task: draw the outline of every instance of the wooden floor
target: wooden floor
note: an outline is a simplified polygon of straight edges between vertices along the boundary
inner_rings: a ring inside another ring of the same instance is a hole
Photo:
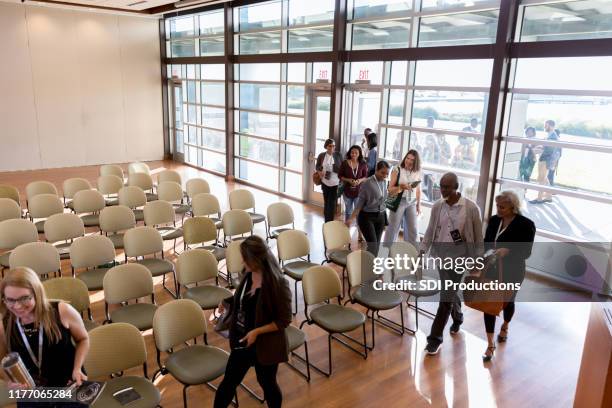
[[[381,327],[377,327],[376,349],[365,359],[337,344],[332,344],[334,372],[330,379],[315,372],[309,384],[285,365],[280,366],[278,378],[286,407],[469,407],[541,407],[545,406],[570,407],[573,403],[590,303],[522,303],[517,305],[515,317],[510,327],[509,342],[497,347],[495,360],[484,365],[480,357],[486,346],[482,314],[470,309],[464,310],[465,320],[460,333],[452,337],[447,333],[440,354],[434,357],[426,356],[423,351],[432,320],[420,315],[420,330],[415,337],[407,334],[401,337]],[[25,184],[35,180],[47,180],[55,183],[60,191],[63,179],[82,176],[95,184],[98,173],[98,166],[22,172],[0,173],[0,182],[14,185],[21,190],[23,204]],[[323,221],[321,209],[290,200],[280,199],[293,207],[297,228],[306,231],[311,241],[311,252],[314,263],[323,259],[321,228]],[[241,185],[226,182],[221,178],[171,161],[149,162],[154,173],[166,168],[177,169],[185,180],[194,177],[202,177],[208,180],[223,209],[228,209],[227,193]],[[305,326],[311,361],[324,367],[327,362],[327,342],[325,333],[318,328]],[[162,395],[162,406],[167,407],[182,407],[182,387],[169,375],[156,381]],[[189,388],[190,407],[211,407],[214,395],[205,385]],[[249,188],[256,195],[257,211],[264,212],[268,204],[280,200],[277,196]],[[144,333],[147,345],[149,373],[157,368],[153,338],[150,331]],[[91,295],[95,321],[103,321],[103,295],[99,292]],[[228,342],[213,331],[209,336],[209,343],[228,350]],[[238,394],[241,406],[256,407],[261,405],[239,389]],[[161,281],[156,282],[156,297],[159,304],[172,300],[161,288]],[[252,369],[244,381],[252,388],[260,392]],[[407,325],[414,325],[414,311],[407,312]],[[293,320],[297,326],[304,318],[300,303],[300,312]],[[264,237],[264,226],[259,223],[254,231]],[[437,303],[424,303],[425,308],[434,311]],[[398,309],[385,315],[398,320]],[[69,276],[69,265],[67,260],[63,266],[64,275]],[[172,259],[171,242],[166,242],[167,254]],[[299,286],[298,298],[303,297]],[[124,256],[118,251],[118,260]]]

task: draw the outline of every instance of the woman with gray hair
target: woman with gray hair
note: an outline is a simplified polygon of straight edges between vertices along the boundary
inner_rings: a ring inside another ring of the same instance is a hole
[[[514,191],[504,191],[495,197],[497,214],[491,217],[487,226],[484,239],[485,249],[494,251],[497,258],[501,260],[502,276],[502,282],[522,283],[525,275],[525,260],[530,257],[536,230],[535,225],[531,220],[520,214],[520,199]],[[493,358],[495,347],[494,333],[496,316],[484,313],[484,319],[488,342],[488,346],[483,357],[484,362],[489,361]],[[508,328],[515,310],[514,300],[516,291],[506,304],[503,310],[504,321],[497,338],[498,342],[505,342],[508,337]],[[486,276],[492,280],[499,279],[499,272],[497,268],[490,268]]]

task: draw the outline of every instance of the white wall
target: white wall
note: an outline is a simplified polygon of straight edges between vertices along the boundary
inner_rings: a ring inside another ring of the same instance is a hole
[[[5,3],[0,3],[0,171],[63,167],[142,160],[155,160],[163,158],[163,131],[158,21],[153,19]]]

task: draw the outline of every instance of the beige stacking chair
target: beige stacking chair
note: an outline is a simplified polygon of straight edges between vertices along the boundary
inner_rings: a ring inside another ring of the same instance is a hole
[[[253,211],[248,213],[252,220],[253,224],[264,222],[266,233],[268,229],[266,221],[266,217],[262,214],[256,213],[255,204],[255,200],[253,194],[249,191],[245,189],[238,189],[230,192],[229,195],[229,204],[231,210],[237,209],[246,210],[251,210]]]
[[[28,202],[28,214],[31,221],[35,223],[38,233],[44,233],[44,223],[47,218],[55,214],[61,214],[64,210],[63,204],[60,198],[55,194],[42,193],[44,194],[38,194],[30,198]]]
[[[9,265],[11,270],[20,267],[27,267],[31,269],[39,275],[43,279],[47,277],[52,273],[61,275],[60,255],[56,248],[51,244],[43,242],[30,242],[19,246],[12,251],[9,257]]]
[[[103,279],[108,270],[115,265],[115,258],[116,254],[112,242],[108,237],[101,235],[90,235],[75,240],[70,249],[72,276],[75,277],[77,270],[82,269],[77,277],[85,283],[89,291],[97,291],[103,289]]]
[[[136,219],[134,213],[130,208],[123,205],[116,205],[118,206],[107,207],[101,211],[99,219],[100,219],[100,229],[112,242],[115,249],[123,249],[124,245],[123,241],[124,231],[134,228],[136,224]]]
[[[147,203],[144,208],[144,217],[145,225],[156,228],[161,235],[164,241],[169,240],[173,240],[173,251],[176,252],[176,240],[183,236],[183,229],[176,227],[175,214],[172,204],[166,201],[158,200]]]
[[[73,205],[71,200],[73,199],[75,194],[80,191],[86,190],[90,190],[93,188],[87,179],[81,178],[69,178],[64,181],[62,186],[64,205],[67,208],[73,209]]]
[[[104,176],[113,175],[120,178],[123,182],[124,177],[124,173],[122,168],[120,165],[112,164],[108,164],[104,165],[101,165],[99,169],[99,174],[100,176]]]
[[[54,244],[60,255],[60,259],[70,259],[70,247],[74,239],[81,237],[85,235],[85,230],[83,220],[77,215],[70,213],[63,213],[53,215],[46,220],[44,224],[44,232],[47,242]]]
[[[138,329],[128,323],[114,323],[95,328],[89,334],[89,351],[84,363],[84,368],[90,380],[105,380],[105,387],[92,408],[120,408],[124,407],[112,396],[117,392],[131,387],[140,395],[141,399],[129,405],[134,408],[154,408],[159,406],[161,399],[160,392],[147,377],[147,353],[144,339]],[[129,375],[116,376],[116,374],[140,365],[143,367],[144,377]]]
[[[201,248],[211,251],[217,260],[218,261],[225,259],[225,248],[218,246],[218,231],[214,222],[210,219],[206,217],[195,217],[186,219],[183,225],[183,232],[184,250],[185,250],[201,244]],[[205,245],[211,241],[213,245]]]
[[[10,199],[14,201],[20,206],[21,206],[19,190],[15,187],[11,185],[4,184],[0,184],[0,198],[6,198]]]
[[[219,348],[207,344],[207,322],[198,304],[191,300],[185,299],[178,299],[160,306],[155,314],[153,325],[153,331],[157,353],[157,360],[160,373],[164,374],[168,373],[183,385],[183,405],[187,408],[187,388],[194,385],[207,384],[214,392],[216,388],[210,383],[224,374],[229,356],[227,352]],[[162,362],[160,353],[168,353],[168,357]],[[203,344],[197,344],[198,336],[203,336]],[[187,342],[193,339],[194,344],[188,346]]]
[[[99,227],[99,213],[106,207],[106,202],[103,195],[99,192],[95,190],[84,190],[76,193],[72,202],[75,213],[81,215],[85,227]]]
[[[280,233],[277,240],[279,261],[284,274],[290,277],[294,280],[294,296],[295,304],[294,315],[297,314],[298,306],[298,294],[297,290],[298,282],[302,280],[303,274],[309,268],[318,264],[310,262],[310,246],[308,238],[304,232],[296,230],[288,230]]]
[[[183,191],[180,184],[170,181],[168,181],[159,183],[157,188],[158,200],[170,202],[173,206],[175,213],[181,216],[182,220],[186,214],[191,211],[191,207],[187,204],[183,203],[184,198]]]
[[[113,323],[128,323],[133,325],[141,331],[147,330],[153,327],[153,317],[157,308],[155,301],[153,281],[151,274],[147,268],[139,264],[131,263],[116,266],[110,269],[104,277],[103,283],[105,306],[105,312],[107,321]],[[139,298],[151,296],[151,303],[138,302]],[[109,311],[109,306],[114,304],[120,306],[113,311]],[[128,304],[129,300],[136,300],[136,303]]]
[[[222,300],[232,296],[232,292],[227,289],[218,286],[218,263],[213,254],[207,250],[201,249],[194,249],[183,252],[176,261],[176,267],[179,295],[181,286],[197,285],[186,289],[181,297],[195,301],[204,310],[215,310]],[[215,285],[206,284],[198,286],[199,283],[208,281],[214,279]]]
[[[46,294],[49,299],[62,300],[68,303],[76,309],[80,313],[83,318],[84,325],[87,331],[89,331],[98,326],[93,320],[90,305],[88,289],[83,281],[70,277],[62,277],[60,278],[55,278],[44,281],[43,284]],[[82,315],[86,314],[86,318]]]
[[[0,222],[0,250],[8,250],[0,255],[0,264],[2,271],[10,266],[9,261],[11,250],[23,244],[31,242],[36,242],[38,239],[38,232],[36,226],[28,220],[24,219],[11,219]]]
[[[268,221],[267,230],[267,239],[276,239],[281,232],[295,229],[294,216],[292,209],[288,204],[279,202],[270,205],[267,209],[267,217]],[[290,224],[290,228],[286,227]]]
[[[325,259],[322,263],[332,263],[342,267],[342,296],[344,296],[345,291],[346,259],[351,250],[351,240],[349,228],[342,222],[335,220],[323,224],[323,231],[324,253]]]
[[[332,339],[339,342],[366,359],[368,348],[366,342],[366,316],[358,311],[340,304],[341,286],[338,275],[333,269],[323,266],[315,266],[305,271],[302,280],[306,319],[301,323],[300,328],[306,323],[317,325],[328,333],[328,357],[329,371],[324,371],[311,364],[316,370],[327,376],[332,375],[332,362],[331,343]],[[345,334],[360,327],[363,331],[363,343]],[[364,349],[362,353],[336,336],[341,336],[356,343]],[[328,301],[335,297],[338,299],[338,304],[326,303],[313,309],[309,313],[308,306]]]
[[[17,219],[21,218],[22,214],[19,204],[12,199],[8,198],[0,198],[0,222],[10,219]]]
[[[210,193],[210,189],[209,185],[207,181],[201,178],[194,178],[188,180],[186,184],[186,193],[190,203],[195,196],[201,193]]]
[[[128,186],[133,186],[141,188],[145,192],[148,202],[157,200],[158,198],[157,194],[154,194],[153,191],[154,185],[152,177],[148,174],[144,173],[133,173],[128,176]]]
[[[123,186],[123,179],[115,175],[109,174],[111,175],[103,175],[97,178],[97,186],[98,190],[105,198],[107,206],[111,206],[118,205],[119,202],[118,197],[119,192]]]
[[[125,259],[127,263],[129,257],[136,258],[135,262],[148,268],[153,277],[163,276],[163,288],[176,298],[177,297],[176,286],[177,282],[175,273],[174,264],[164,258],[163,245],[163,241],[159,231],[152,227],[145,226],[131,229],[125,232],[124,237],[124,247]],[[165,283],[167,274],[173,274],[174,279],[175,291],[174,293],[167,288]],[[156,253],[161,253],[161,259],[155,257]],[[149,258],[144,257],[148,255],[153,255]]]
[[[143,190],[138,187],[134,186],[127,186],[122,188],[119,192],[119,205],[123,205],[133,210],[136,222],[140,221],[144,221],[144,215],[142,207],[146,206],[147,200],[146,195]]]
[[[374,263],[374,255],[367,251],[359,250],[349,254],[347,258],[347,269],[350,288],[348,292],[350,302],[359,304],[367,309],[366,316],[371,318],[371,326],[372,344],[369,348],[371,351],[375,346],[375,330],[374,323],[376,322],[388,328],[401,335],[403,335],[406,329],[404,325],[403,300],[401,295],[398,291],[382,290],[375,290],[372,284],[376,279],[381,278],[373,273]],[[380,311],[390,310],[398,307],[400,310],[401,321],[399,324],[380,315]]]
[[[35,181],[28,184],[25,189],[26,195],[26,206],[30,207],[29,206],[29,202],[31,199],[33,197],[40,194],[52,194],[58,196],[58,192],[57,189],[53,183],[46,181]]]
[[[149,166],[145,163],[141,162],[133,162],[128,165],[128,176],[132,174],[138,173],[142,173],[150,175],[151,173]]]
[[[234,239],[238,238],[239,239],[245,238],[244,234],[253,235],[253,224],[251,216],[245,210],[235,209],[227,211],[223,215],[222,221],[224,236],[223,242],[225,246]]]

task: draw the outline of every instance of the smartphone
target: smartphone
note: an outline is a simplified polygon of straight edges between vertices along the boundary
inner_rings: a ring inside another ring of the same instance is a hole
[[[415,181],[411,183],[411,187],[413,188],[417,187],[420,183],[422,181],[418,180],[420,181]]]

